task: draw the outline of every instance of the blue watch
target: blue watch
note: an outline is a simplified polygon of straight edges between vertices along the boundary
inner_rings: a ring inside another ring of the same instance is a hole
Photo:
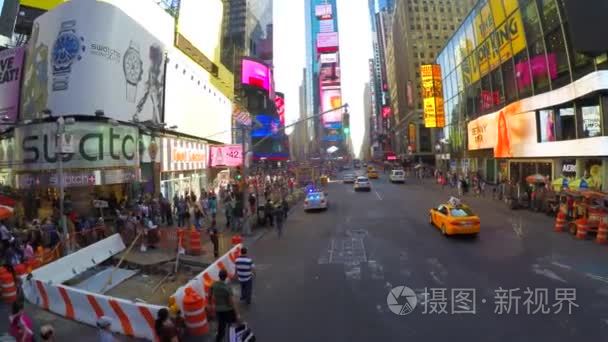
[[[75,20],[70,20],[61,23],[60,30],[52,48],[51,58],[53,79],[53,91],[63,91],[68,89],[69,80],[69,76],[73,62],[82,59],[82,54],[86,48],[84,42],[84,38],[77,35],[75,30],[76,22]]]

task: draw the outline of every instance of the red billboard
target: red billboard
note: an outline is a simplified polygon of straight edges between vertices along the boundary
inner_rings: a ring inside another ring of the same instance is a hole
[[[275,98],[274,98],[278,116],[279,116],[280,122],[281,127],[285,127],[285,105],[284,94],[279,92],[275,92]]]

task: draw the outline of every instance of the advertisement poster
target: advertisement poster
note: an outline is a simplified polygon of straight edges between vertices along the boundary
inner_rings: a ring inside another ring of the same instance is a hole
[[[4,123],[12,123],[16,122],[19,108],[20,83],[22,75],[22,70],[24,58],[24,48],[22,47],[11,49],[0,51],[0,117],[6,116],[8,120],[3,120]]]
[[[445,117],[443,101],[443,91],[440,65],[436,64],[429,64],[425,65],[421,65],[420,70],[422,89],[424,120],[425,127],[430,128],[440,128],[445,126]]]
[[[264,89],[270,91],[271,87],[271,81],[270,68],[263,63],[250,59],[244,58],[242,61],[242,71],[241,80],[242,84],[256,87]]]
[[[210,146],[210,166],[213,167],[223,166],[228,167],[232,167],[241,166],[243,160],[242,145],[235,145]]]
[[[317,51],[321,53],[332,52],[337,51],[339,45],[338,32],[332,32],[330,33],[318,33],[316,41]]]
[[[110,4],[96,1],[72,1],[44,14],[34,21],[32,33],[28,46],[21,100],[22,119],[34,119],[41,110],[49,109],[54,113],[88,115],[94,116],[97,110],[103,110],[106,117],[122,121],[134,120],[160,122],[163,114],[164,93],[165,47],[156,39],[126,14]],[[94,12],[95,16],[87,15]]]
[[[138,155],[139,147],[137,143],[138,133],[137,127],[89,122],[77,122],[72,125],[66,126],[66,133],[70,135],[74,153],[64,156],[63,163],[65,169],[125,167],[136,167],[139,163]],[[14,132],[16,148],[14,152],[15,158],[14,170],[19,171],[31,171],[57,169],[56,141],[55,136],[56,124],[52,122],[16,127]]]
[[[161,171],[164,172],[176,171],[199,170],[206,168],[208,159],[208,144],[199,141],[195,141],[177,138],[173,138],[163,137],[161,140],[162,147],[161,148]]]
[[[342,111],[341,109],[330,111],[333,109],[339,108],[342,104],[341,90],[337,87],[333,88],[325,88],[321,89],[321,100],[322,112],[327,114],[323,114],[323,123],[334,122],[341,122],[342,118]]]
[[[255,125],[255,128],[251,132],[251,138],[260,138],[279,134],[281,125],[279,118],[271,115],[263,114],[259,114],[255,118],[259,125]]]
[[[331,19],[332,17],[332,8],[331,4],[321,4],[323,5],[319,5],[315,6],[315,14],[318,19],[322,20]]]
[[[276,91],[275,96],[275,104],[280,121],[280,123],[281,127],[285,127],[285,103],[284,94]]]

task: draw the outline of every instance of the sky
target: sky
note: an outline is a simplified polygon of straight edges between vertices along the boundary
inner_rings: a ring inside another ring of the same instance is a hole
[[[373,56],[371,31],[367,4],[367,0],[338,0],[338,26],[340,42],[340,55],[343,103],[348,103],[351,121],[351,136],[355,153],[359,153],[365,132],[364,123],[363,92],[365,83],[369,82],[369,74],[368,61]],[[305,21],[304,0],[274,0],[273,4],[274,38],[274,58],[275,80],[276,89],[285,93],[286,111],[287,122],[294,122],[299,116],[299,87],[302,81],[302,70],[305,66],[306,57],[305,48]]]

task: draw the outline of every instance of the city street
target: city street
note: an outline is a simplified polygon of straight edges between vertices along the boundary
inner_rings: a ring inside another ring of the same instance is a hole
[[[305,213],[299,204],[288,219],[285,236],[280,241],[273,231],[254,244],[251,251],[258,269],[254,287],[254,304],[243,313],[261,341],[402,341],[416,338],[426,341],[437,341],[446,339],[488,341],[540,341],[601,340],[608,332],[608,248],[591,241],[580,241],[565,233],[553,233],[553,218],[528,211],[512,211],[496,200],[467,197],[463,199],[481,216],[482,226],[479,238],[445,237],[428,223],[428,208],[448,199],[448,190],[442,190],[430,181],[409,180],[405,185],[388,183],[386,174],[374,182],[370,193],[354,193],[352,185],[333,182],[328,186],[330,208],[327,212]],[[392,313],[387,305],[387,297],[391,288],[403,285],[417,292],[417,305],[412,313],[402,316]],[[570,316],[566,301],[558,314],[556,291],[561,295],[574,289],[576,297]],[[475,291],[475,304],[459,302],[452,308],[452,299],[467,291]],[[538,295],[528,302],[527,288]],[[444,301],[441,297],[442,289],[446,289]],[[512,306],[499,305],[501,301]]]

